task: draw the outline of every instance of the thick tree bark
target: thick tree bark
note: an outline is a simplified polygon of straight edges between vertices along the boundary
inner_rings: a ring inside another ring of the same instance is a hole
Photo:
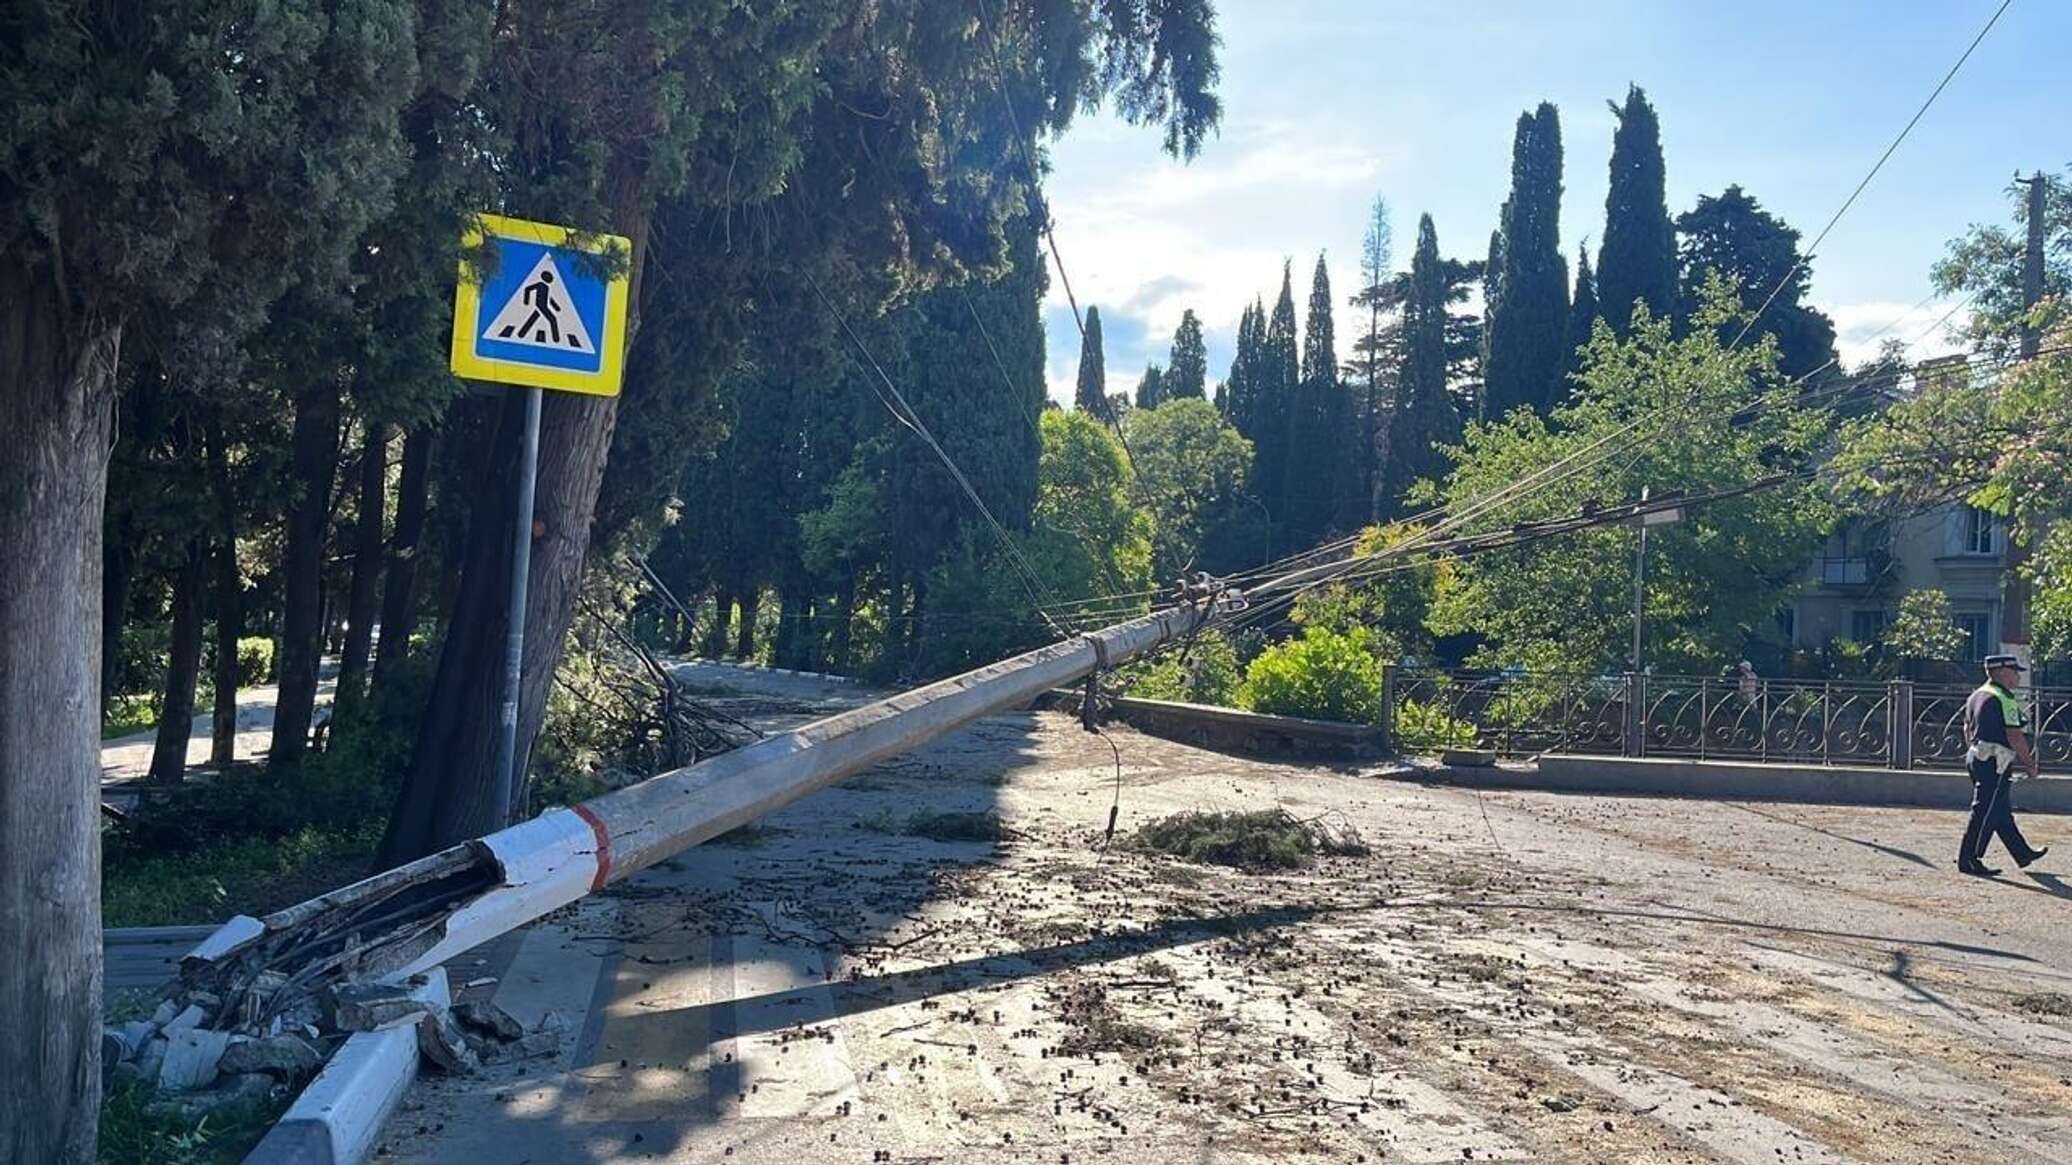
[[[776,666],[798,670],[810,670],[810,610],[811,594],[802,572],[788,570],[779,596],[780,608],[779,620],[773,647],[773,662]]]
[[[276,772],[288,772],[297,767],[308,743],[318,681],[318,664],[325,626],[321,580],[323,544],[339,442],[339,392],[336,380],[324,376],[297,397],[292,434],[292,477],[300,491],[289,511],[283,567],[284,584],[282,630],[277,658],[278,690],[269,763]]]
[[[288,511],[288,544],[282,555],[282,614],[276,671],[280,677],[280,695],[274,704],[274,746],[268,761],[278,774],[298,766],[309,743],[309,723],[317,710],[317,660],[323,644],[323,528],[332,508],[332,475],[338,466],[338,380],[323,376],[294,402],[294,433],[291,458],[297,493]]]
[[[358,713],[373,646],[373,630],[378,610],[386,490],[388,426],[369,419],[363,443],[355,548],[346,607],[346,629],[334,702],[337,720],[344,722]]]
[[[45,275],[10,265],[0,269],[0,429],[8,442],[0,461],[0,749],[0,967],[0,1011],[7,1033],[0,1052],[0,1161],[92,1165],[101,1092],[100,1023],[102,981],[99,812],[99,704],[103,519],[114,378],[121,328],[68,309]]]
[[[736,635],[734,654],[737,659],[748,660],[754,654],[756,624],[762,595],[760,586],[752,584],[743,589],[740,601],[740,617]]]
[[[432,435],[425,431],[410,431],[404,440],[394,531],[390,543],[380,618],[382,634],[373,669],[374,689],[381,693],[398,663],[407,656],[415,621],[415,586],[418,550],[425,522]]]
[[[720,582],[715,589],[715,619],[703,642],[702,654],[708,658],[717,659],[724,656],[735,602],[734,592],[726,582]]]
[[[238,643],[242,628],[242,579],[236,555],[236,501],[232,491],[225,442],[219,426],[211,425],[205,436],[205,455],[217,526],[213,596],[216,654],[212,678],[214,698],[211,726],[210,764],[221,766],[234,762],[239,680]]]
[[[202,641],[201,601],[207,559],[200,539],[189,540],[182,563],[176,573],[172,597],[172,626],[168,665],[161,702],[161,712],[149,774],[151,781],[175,785],[183,779],[191,733]]]

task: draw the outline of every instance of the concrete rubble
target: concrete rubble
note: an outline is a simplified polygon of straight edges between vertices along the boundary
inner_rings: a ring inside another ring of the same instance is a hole
[[[486,1062],[526,1060],[559,1048],[559,1035],[550,1031],[529,1032],[495,1004],[471,1000],[449,1010],[410,996],[411,982],[400,984],[342,984],[321,999],[250,995],[229,1005],[210,992],[173,986],[148,1017],[103,1026],[103,1057],[106,1079],[148,1086],[161,1095],[151,1107],[192,1118],[223,1106],[271,1097],[308,1082],[351,1033],[415,1025],[420,1049],[427,1063],[445,1074],[472,1074]],[[271,995],[287,984],[284,976],[263,984]]]

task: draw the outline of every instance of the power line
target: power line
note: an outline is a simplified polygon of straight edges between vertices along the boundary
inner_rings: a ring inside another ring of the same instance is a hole
[[[1729,347],[1737,346],[1781,293],[1805,266],[1808,256],[1817,252],[1825,239],[1889,160],[2010,6],[2013,0],[2002,0],[1999,6],[1927,97],[1811,243],[1772,290]]]
[[[1060,637],[1070,634],[1057,625],[1043,609],[1043,604],[1050,596],[1040,577],[1015,545],[1011,535],[997,519],[963,471],[943,447],[868,349],[849,322],[809,272],[805,278],[862,358],[891,396],[890,401],[873,386],[874,393],[893,416],[920,437],[936,455],[994,533],[1009,563],[1017,572],[1040,616]]]

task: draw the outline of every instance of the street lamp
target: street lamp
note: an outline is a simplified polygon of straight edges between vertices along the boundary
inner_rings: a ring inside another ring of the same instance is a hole
[[[1668,525],[1680,521],[1682,515],[1679,507],[1637,514],[1632,521],[1638,532],[1634,578],[1632,668],[1635,674],[1643,673],[1643,650],[1644,581],[1648,529],[1653,526]],[[1641,503],[1646,503],[1650,496],[1650,489],[1644,486],[1641,493]]]

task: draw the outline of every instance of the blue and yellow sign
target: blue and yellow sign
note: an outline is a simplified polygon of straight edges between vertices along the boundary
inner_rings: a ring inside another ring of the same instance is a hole
[[[469,251],[486,245],[495,251],[492,273],[483,279],[471,263],[462,262],[456,291],[450,367],[456,375],[471,379],[607,396],[619,394],[623,371],[630,243],[617,235],[579,235],[569,228],[483,213],[465,235],[462,243]],[[616,266],[621,273],[606,277],[600,269]],[[600,262],[598,256],[619,255],[616,262]]]

